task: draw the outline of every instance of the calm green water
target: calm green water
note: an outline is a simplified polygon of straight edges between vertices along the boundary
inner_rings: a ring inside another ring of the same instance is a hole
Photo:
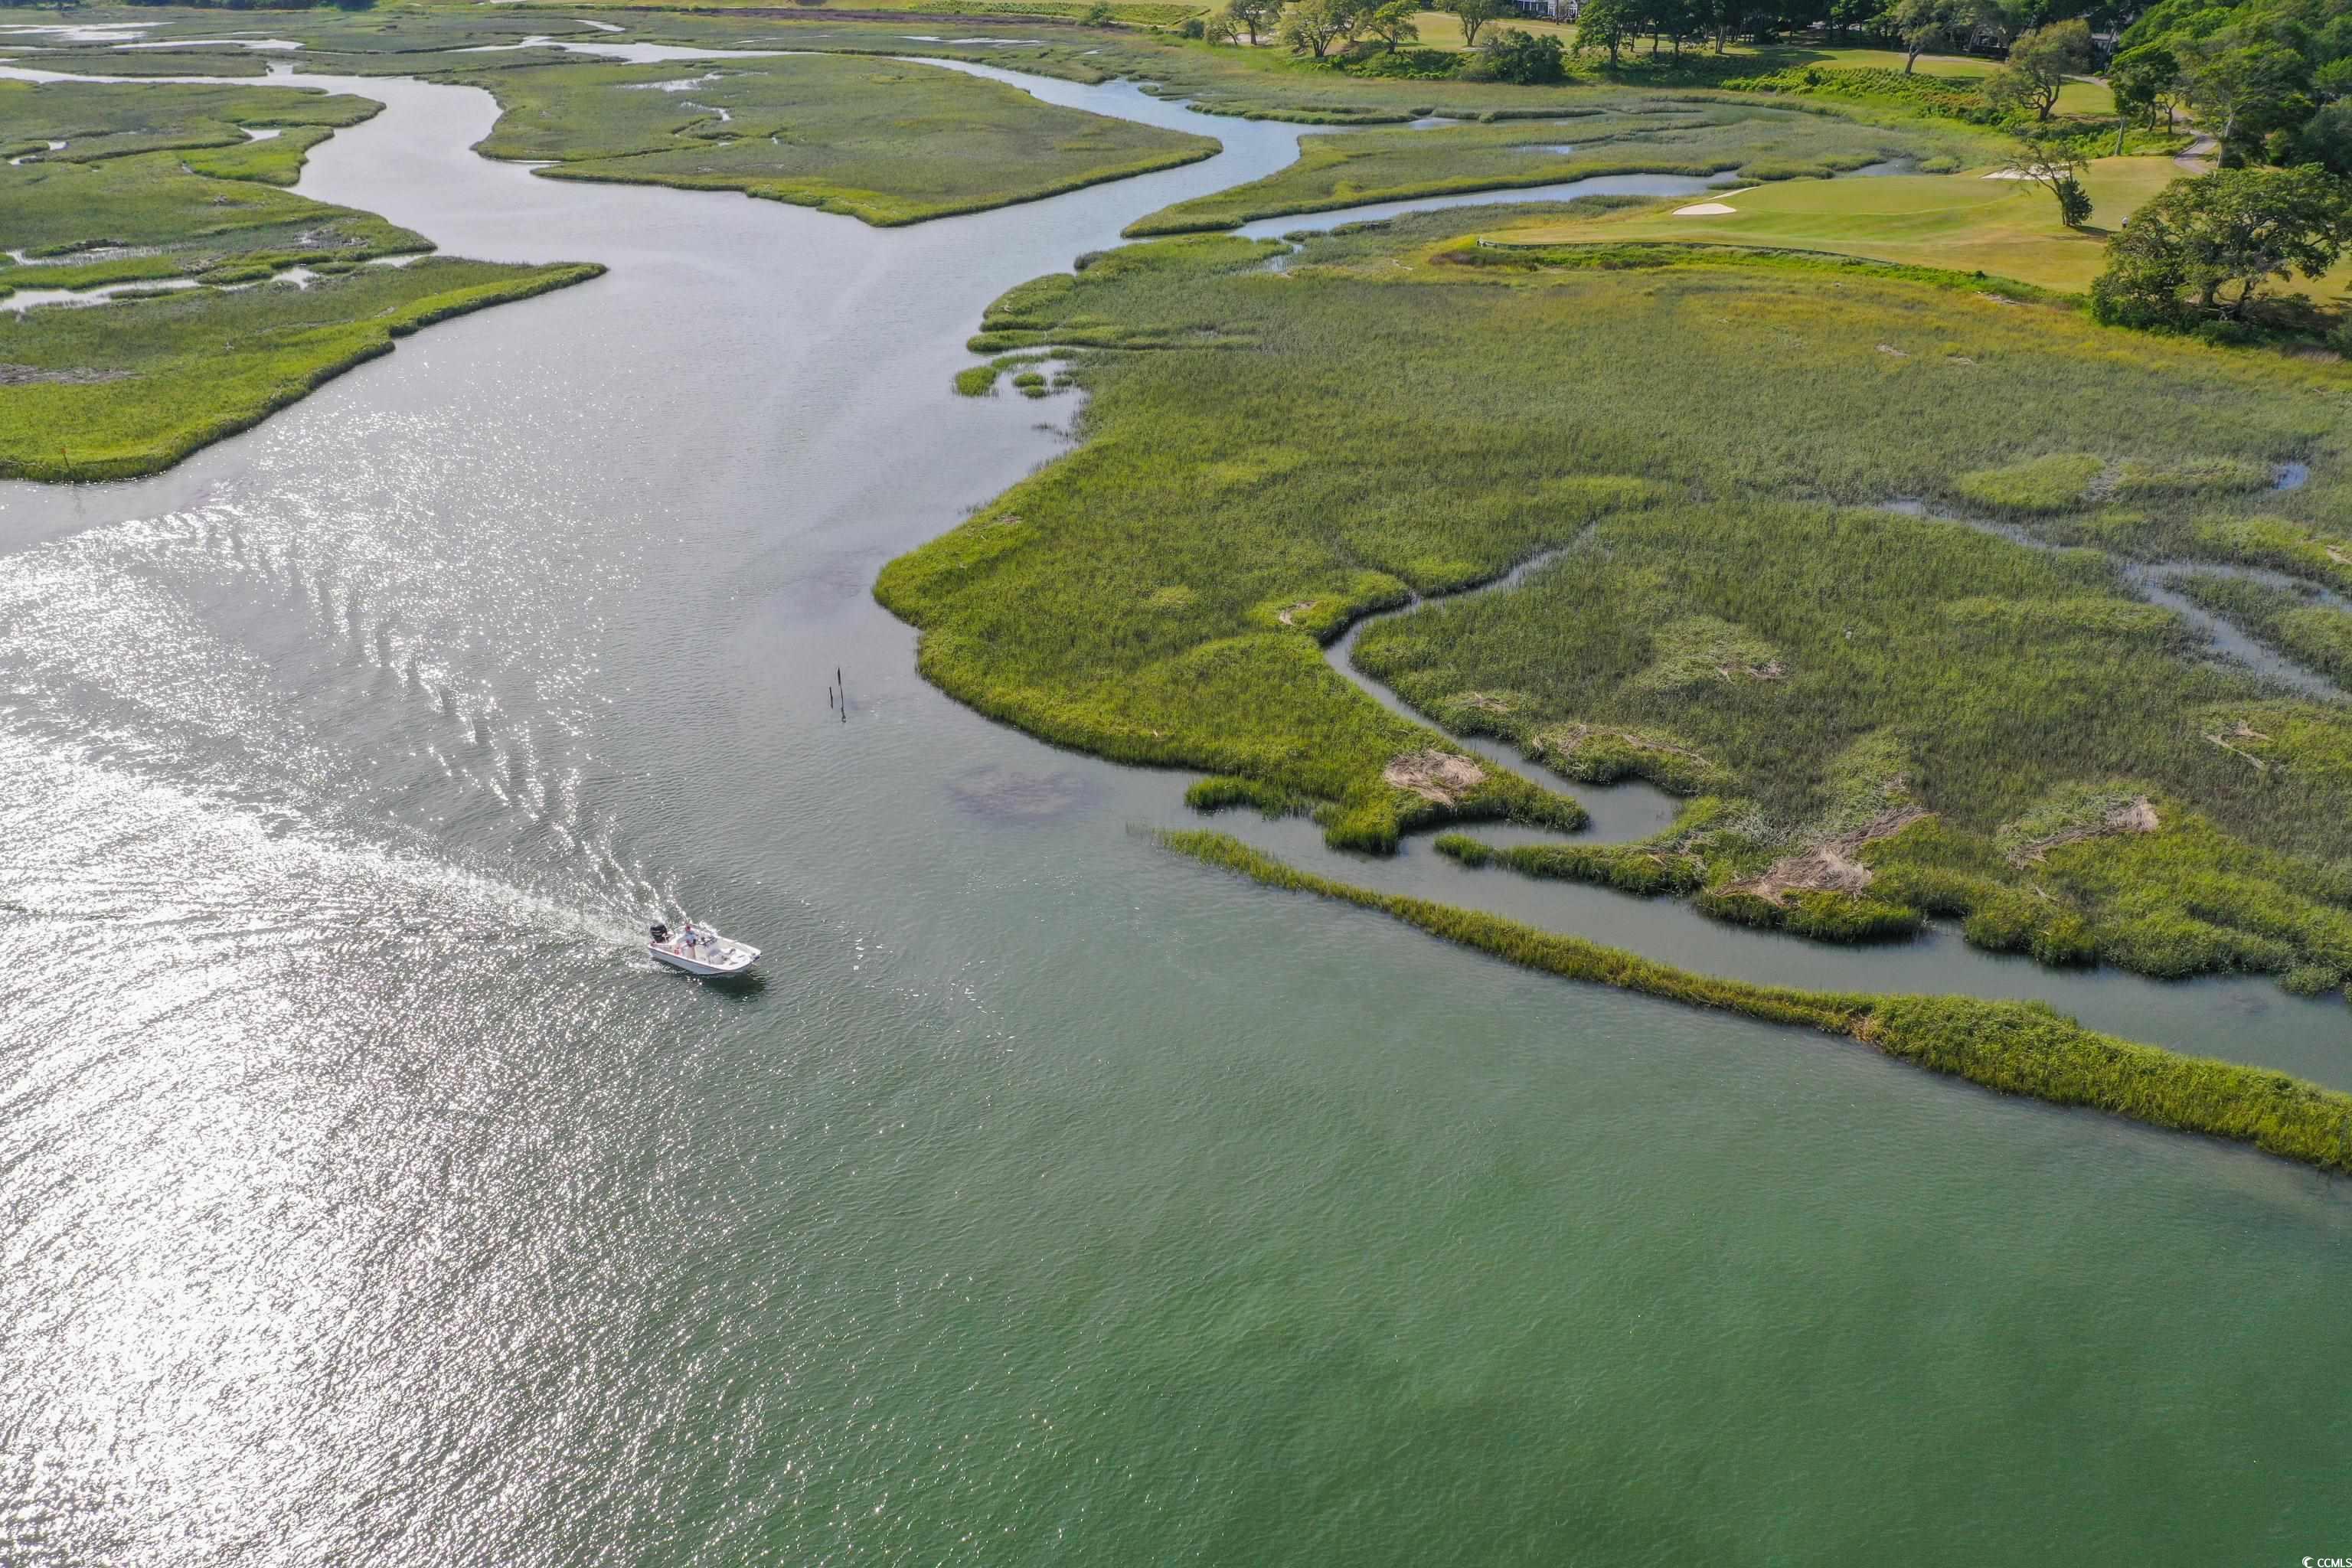
[[[1056,452],[1071,403],[951,397],[961,340],[994,292],[1110,240],[1126,218],[1287,162],[1295,130],[1216,120],[1223,159],[1014,210],[892,232],[761,202],[541,181],[470,157],[490,107],[471,90],[370,80],[391,112],[328,143],[305,183],[478,256],[607,260],[603,281],[439,328],[170,475],[131,485],[0,489],[0,1551],[13,1564],[2284,1563],[2352,1552],[2352,1187],[2239,1150],[1985,1095],[1835,1042],[1528,976],[1367,917],[1245,887],[1158,851],[1138,829],[1181,820],[1182,776],[1111,770],[982,722],[914,677],[911,637],[867,595],[877,568]],[[2047,975],[1940,942],[1860,958],[1706,925],[1671,907],[1462,872],[1422,848],[1349,873],[1488,903],[1722,973],[2045,994],[2109,1027],[2352,1082],[2352,1024],[2263,988]],[[728,996],[652,969],[635,950],[644,920],[684,909],[767,948],[765,985]],[[1173,121],[1130,88],[1039,91]],[[1236,826],[1328,865],[1297,824]]]

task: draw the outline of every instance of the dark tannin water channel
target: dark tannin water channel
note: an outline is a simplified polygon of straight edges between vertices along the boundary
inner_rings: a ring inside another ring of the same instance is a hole
[[[303,189],[417,226],[459,255],[607,261],[602,281],[433,329],[255,430],[145,482],[0,491],[0,1559],[15,1563],[1471,1563],[2292,1561],[2345,1540],[2352,1205],[2345,1185],[2244,1151],[1992,1097],[1828,1040],[1525,975],[1360,914],[1254,889],[1160,852],[1133,826],[1183,822],[1181,777],[1106,768],[980,721],[917,679],[911,634],[871,604],[877,568],[1060,450],[1070,403],[955,399],[948,380],[985,301],[1165,204],[1278,168],[1296,129],[1188,116],[1132,89],[1039,84],[1041,96],[1211,131],[1224,158],[1009,211],[898,230],[729,196],[541,181],[470,155],[492,112],[475,90],[367,79],[390,111],[318,151]],[[1821,954],[1621,900],[1588,906],[1578,927],[1713,969],[1836,962],[1855,984],[1904,957]],[[653,969],[635,948],[641,921],[682,908],[768,950],[764,984],[730,995]],[[2155,1019],[2237,996],[2232,1047],[2343,1048],[2342,1018],[2247,991],[2107,981]],[[1954,942],[1900,983],[1967,979]]]

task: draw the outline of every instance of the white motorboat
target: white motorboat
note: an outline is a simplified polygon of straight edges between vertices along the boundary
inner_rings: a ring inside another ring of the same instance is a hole
[[[647,951],[655,960],[686,973],[707,977],[724,977],[743,974],[761,954],[759,948],[727,939],[713,931],[689,922],[684,930],[673,932],[665,923],[655,923],[650,929]]]

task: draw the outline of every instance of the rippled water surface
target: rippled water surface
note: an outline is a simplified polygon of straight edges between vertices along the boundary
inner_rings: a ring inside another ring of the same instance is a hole
[[[433,329],[249,433],[137,483],[0,491],[0,1559],[12,1563],[2285,1562],[2352,1543],[2341,1458],[2352,1437],[2352,1205],[2344,1184],[2239,1150],[1983,1094],[1822,1037],[1670,1008],[1504,969],[1366,916],[1246,888],[1159,851],[1137,828],[1181,821],[1182,776],[1109,769],[982,722],[916,679],[912,636],[870,601],[877,569],[1062,449],[1072,403],[949,394],[982,306],[1161,205],[1279,168],[1297,128],[1189,116],[1129,87],[1035,83],[1039,95],[1216,134],[1223,158],[1043,203],[898,231],[730,196],[544,181],[470,155],[493,110],[472,89],[331,80],[392,107],[314,153],[304,191],[381,212],[463,255],[607,262],[603,280]],[[1237,825],[1303,859],[1519,912],[1704,968],[1780,979],[2036,993],[2124,1032],[2352,1082],[2346,1011],[2244,985],[2054,976],[1939,942],[1857,956],[1706,926],[1678,908],[1461,871],[1419,847],[1380,867],[1328,858],[1303,824]],[[635,946],[642,921],[686,910],[767,949],[764,983],[728,994],[653,969]]]

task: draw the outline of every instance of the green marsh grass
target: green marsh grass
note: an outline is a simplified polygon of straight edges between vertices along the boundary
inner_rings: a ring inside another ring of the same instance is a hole
[[[233,151],[237,154],[235,177],[289,186],[297,179],[306,150],[333,130],[361,123],[382,108],[370,100],[314,89],[204,85],[0,80],[0,151],[32,158],[32,166],[86,163],[145,153],[182,152],[200,173],[216,172],[203,165]],[[247,129],[278,128],[285,134],[257,142],[247,137]],[[49,149],[50,141],[65,141],[63,149]]]
[[[1328,669],[1319,646],[1367,609],[1491,579],[1540,551],[1568,552],[1511,591],[1430,604],[1368,628],[1353,657],[1417,708],[1556,758],[1575,731],[1635,737],[1591,764],[1641,773],[1734,803],[1677,847],[1703,862],[1717,913],[1765,918],[1727,890],[1793,850],[1855,831],[1892,803],[1916,804],[1933,822],[1854,849],[1885,882],[1853,902],[1794,900],[1774,920],[1828,937],[1892,936],[1929,912],[1970,918],[2053,960],[2080,961],[2086,929],[2098,955],[2155,972],[2336,963],[2338,896],[2317,868],[2352,855],[2352,719],[2211,664],[2184,622],[2131,596],[2116,557],[2095,549],[2042,552],[1877,504],[1902,494],[1959,506],[1967,477],[2077,453],[2143,480],[2136,511],[2184,535],[2237,525],[2236,505],[2298,529],[2336,513],[2344,498],[2339,370],[2101,330],[2073,311],[1990,300],[1867,268],[1676,253],[1669,266],[1468,268],[1433,264],[1476,216],[1451,212],[1308,241],[1281,274],[1262,269],[1276,244],[1206,237],[1146,244],[1012,290],[983,319],[982,352],[1077,344],[1084,444],[949,534],[887,568],[877,595],[923,630],[922,669],[960,699],[1050,738],[1123,760],[1192,767],[1315,802],[1335,841],[1375,848],[1448,816],[1530,814],[1540,797],[1432,805],[1385,786],[1385,765],[1439,739],[1385,710]],[[2160,832],[2090,839],[2021,868],[1992,850],[1999,831],[2065,786],[2116,778],[2159,799]],[[2216,490],[2293,457],[2313,461],[2313,480],[2297,492]],[[1619,857],[1565,856],[1547,871],[1611,880]],[[2243,721],[2264,737],[2227,751],[2208,737]],[[2081,872],[2092,861],[2127,868],[2121,883]],[[2012,895],[2047,912],[2003,921]]]
[[[404,268],[370,268],[315,280],[306,288],[267,282],[234,293],[205,288],[93,307],[47,306],[0,318],[0,359],[15,374],[0,389],[0,476],[53,480],[117,479],[155,471],[215,440],[251,426],[337,374],[391,349],[394,340],[437,321],[583,281],[604,270],[594,266],[522,266],[428,258]]]
[[[2177,1054],[2091,1031],[2043,1005],[1953,996],[1898,996],[1811,992],[1700,976],[1628,952],[1476,911],[1402,895],[1381,893],[1297,870],[1220,833],[1163,833],[1167,847],[1268,887],[1356,905],[1521,967],[1777,1024],[1805,1026],[1858,1041],[1887,1055],[2001,1092],[2108,1112],[2155,1126],[2249,1143],[2271,1154],[2339,1173],[2352,1172],[2352,1097],[2263,1068]]]
[[[430,241],[371,214],[314,202],[289,192],[310,146],[380,110],[364,98],[213,85],[0,82],[0,142],[42,149],[26,163],[0,165],[0,247],[25,252],[27,262],[0,268],[0,291],[193,279],[204,286],[141,297],[135,290],[95,305],[51,304],[0,317],[0,475],[45,479],[108,479],[152,472],[257,420],[430,322],[594,277],[599,268],[507,266],[427,258],[403,268],[360,266],[369,259],[430,250]],[[322,272],[307,289],[269,280],[296,263]],[[255,142],[245,132],[277,126],[281,135]]]
[[[554,161],[538,173],[550,177],[731,190],[894,226],[991,208],[1195,161],[1219,151],[1215,141],[1046,104],[1015,89],[939,68],[835,55],[651,65],[570,64],[500,71],[478,79],[499,98],[504,113],[479,150],[493,157]]]
[[[2195,602],[2335,681],[2340,687],[2352,689],[2352,612],[2320,602],[2316,595],[2222,575],[2200,574],[2176,580],[2171,585]]]
[[[107,283],[204,274],[229,266],[268,267],[424,251],[430,242],[370,214],[321,204],[275,187],[294,184],[308,150],[338,128],[360,123],[381,107],[362,98],[297,90],[167,84],[26,83],[0,81],[0,142],[40,148],[26,163],[0,164],[0,249],[23,251],[29,265],[0,262],[0,288],[85,288]],[[279,127],[278,138],[251,142],[247,128]]]

